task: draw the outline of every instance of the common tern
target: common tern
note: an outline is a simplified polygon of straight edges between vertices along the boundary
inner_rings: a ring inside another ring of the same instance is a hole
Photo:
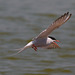
[[[36,37],[31,40],[33,41],[31,41],[26,45],[22,48],[21,47],[17,53],[19,53],[28,48],[33,48],[36,52],[38,47],[43,48],[49,49],[56,48],[61,48],[57,45],[58,44],[54,42],[59,42],[59,40],[55,40],[57,39],[51,36],[49,36],[50,33],[57,28],[58,28],[68,20],[70,19],[68,18],[70,18],[72,14],[71,15],[68,11],[67,13],[63,13],[65,14],[63,15],[54,21],[48,28],[43,31]]]

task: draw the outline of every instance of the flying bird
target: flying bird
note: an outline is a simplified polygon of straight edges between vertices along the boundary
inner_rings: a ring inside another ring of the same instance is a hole
[[[54,42],[61,42],[55,38],[51,36],[49,36],[50,33],[57,28],[58,28],[68,20],[70,19],[68,18],[70,18],[72,14],[71,14],[68,12],[66,13],[54,21],[48,28],[43,31],[36,37],[31,40],[33,41],[31,41],[26,45],[22,48],[18,49],[21,50],[16,53],[19,53],[28,48],[33,48],[36,52],[38,47],[43,48],[49,49],[56,48],[61,48],[57,45],[58,44]]]

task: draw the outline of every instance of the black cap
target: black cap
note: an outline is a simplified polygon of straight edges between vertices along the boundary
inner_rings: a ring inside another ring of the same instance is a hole
[[[53,40],[57,40],[53,37],[49,36],[47,36]]]

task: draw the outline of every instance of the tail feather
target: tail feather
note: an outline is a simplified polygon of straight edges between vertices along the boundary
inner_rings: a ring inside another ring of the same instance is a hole
[[[18,51],[22,49],[23,48],[18,48],[20,49],[14,49]]]
[[[24,49],[25,51],[25,48],[20,48],[22,49],[15,54],[17,54],[21,53]]]
[[[27,48],[29,48],[33,45],[33,41],[30,42],[22,48],[18,49],[15,50],[20,50],[15,54],[13,55],[15,55],[20,53]]]
[[[29,48],[33,45],[33,41],[30,42],[22,48],[20,48],[20,52],[19,50],[16,54],[19,54],[20,53],[27,48]]]
[[[20,48],[20,50],[15,54],[19,54],[20,53],[27,48],[29,47],[27,46],[22,47],[24,48]]]
[[[20,53],[27,48],[29,47],[27,46],[22,47],[24,48],[17,49],[15,50],[20,50],[16,53],[9,56],[13,56],[16,55]]]

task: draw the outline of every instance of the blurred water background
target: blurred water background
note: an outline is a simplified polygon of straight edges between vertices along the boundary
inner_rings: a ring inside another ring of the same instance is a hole
[[[0,0],[0,75],[75,75],[75,0]],[[24,47],[23,46],[25,45],[34,37],[38,35],[40,32],[46,28],[57,18],[68,11],[73,14],[69,21],[62,26],[58,29],[53,32],[52,33],[51,35],[55,37],[62,42],[60,43],[58,43],[61,48],[62,49],[53,49],[49,50],[45,49],[38,49],[38,51],[36,52],[31,48],[26,50],[19,54],[15,56],[9,56],[17,52],[17,51],[13,49]]]

